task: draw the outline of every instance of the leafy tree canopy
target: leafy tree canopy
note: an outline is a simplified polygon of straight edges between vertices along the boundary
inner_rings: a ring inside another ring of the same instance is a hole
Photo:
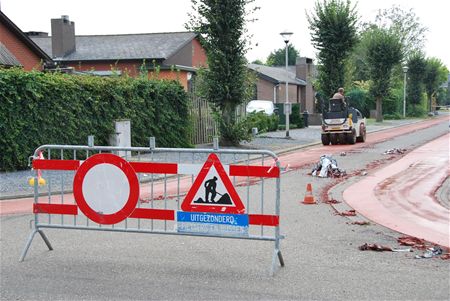
[[[416,52],[413,54],[411,54],[407,62],[408,72],[407,71],[408,77],[408,87],[407,85],[408,92],[407,94],[409,102],[415,105],[419,104],[421,101],[422,93],[424,89],[423,81],[425,73],[426,67],[426,63],[424,55],[422,52]]]
[[[319,72],[318,85],[323,94],[331,96],[334,91],[339,87],[344,86],[345,78],[345,62],[357,41],[357,30],[356,25],[358,18],[355,7],[351,5],[350,1],[330,0],[325,0],[321,1],[317,1],[313,12],[307,16],[309,23],[309,28],[311,31],[312,43],[315,48],[319,50],[318,56]]]
[[[270,66],[285,66],[286,64],[286,57],[285,53],[286,51],[285,47],[282,47],[282,48],[275,50],[272,52],[270,54],[267,58],[267,65]],[[298,50],[291,44],[288,44],[288,65],[295,65],[296,63],[296,58],[300,55]]]
[[[264,63],[259,59],[257,59],[251,62],[253,64],[264,65]]]
[[[432,98],[439,90],[441,85],[447,81],[449,72],[445,65],[437,58],[432,57],[425,59],[425,73],[423,79],[424,84],[428,99],[428,108],[431,112],[432,108]]]
[[[376,97],[377,121],[382,121],[382,98],[387,96],[389,93],[393,68],[400,63],[403,57],[402,46],[398,36],[385,29],[373,27],[370,31],[367,43],[367,51],[366,55],[369,68],[370,79],[372,80],[371,92]]]
[[[369,26],[375,25],[380,28],[387,29],[398,35],[403,46],[404,47],[405,57],[408,57],[414,53],[424,48],[425,39],[425,35],[428,29],[421,24],[413,9],[403,10],[399,5],[395,5],[388,9],[380,10],[374,23],[365,24]]]
[[[257,9],[256,6],[247,11],[247,5],[255,0],[191,0],[194,13],[190,15],[190,21],[186,25],[187,29],[200,33],[201,41],[207,55],[208,69],[204,74],[204,97],[214,104],[217,113],[222,144],[231,145],[238,144],[242,128],[236,125],[236,109],[238,105],[246,101],[247,62],[244,56],[247,50],[246,27],[247,16]]]

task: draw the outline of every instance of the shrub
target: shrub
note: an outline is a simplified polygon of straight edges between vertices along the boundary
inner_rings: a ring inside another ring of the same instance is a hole
[[[292,128],[303,128],[304,126],[304,124],[303,115],[301,115],[300,110],[300,105],[298,104],[293,104],[292,107],[292,113],[290,116],[290,123],[292,124]]]
[[[370,114],[370,110],[375,107],[375,103],[373,98],[370,94],[369,91],[359,88],[355,88],[346,93],[346,97],[348,98],[350,106],[351,106],[359,110],[363,115],[364,116],[369,116]]]
[[[407,115],[413,117],[422,117],[426,116],[427,111],[425,107],[423,105],[417,104],[419,105],[410,105],[407,110]]]
[[[296,103],[292,103],[292,112],[289,118],[290,126],[290,128],[303,128],[304,124],[303,119],[300,113],[300,104]],[[278,129],[285,129],[285,125],[286,121],[284,111],[284,103],[277,103],[275,104],[278,109]]]
[[[273,131],[277,130],[278,126],[278,115],[274,114],[270,116],[266,114],[263,112],[252,112],[247,115],[246,122],[248,128],[248,132],[252,133],[251,132],[252,128],[254,128],[254,127],[258,128],[258,132],[266,132]]]
[[[175,147],[189,146],[189,132],[188,95],[176,81],[139,79],[124,77],[103,78],[90,76],[78,76],[55,73],[27,72],[14,68],[12,69],[0,69],[0,140],[0,171],[23,169],[27,168],[27,159],[38,146],[45,144],[86,144],[88,135],[95,135],[96,145],[108,145],[110,135],[114,133],[114,119],[130,119],[133,145],[148,145],[148,136],[155,136],[158,146]]]
[[[383,115],[383,119],[388,120],[398,120],[403,119],[403,118],[402,114],[401,114],[397,112],[396,112],[392,114],[385,114]]]

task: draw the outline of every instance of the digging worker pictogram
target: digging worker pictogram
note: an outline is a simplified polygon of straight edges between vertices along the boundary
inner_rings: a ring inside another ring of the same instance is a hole
[[[217,185],[216,180],[217,182],[217,178],[215,175],[213,178],[208,180],[204,183],[205,191],[205,202],[210,202],[209,200],[209,196],[211,193],[211,202],[215,202],[215,200],[214,200],[217,193],[216,190]]]

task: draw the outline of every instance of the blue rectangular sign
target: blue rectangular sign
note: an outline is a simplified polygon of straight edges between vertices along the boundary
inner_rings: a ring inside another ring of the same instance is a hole
[[[177,211],[177,231],[187,233],[198,233],[214,235],[248,236],[248,215],[244,214],[225,214],[211,213],[189,212]]]

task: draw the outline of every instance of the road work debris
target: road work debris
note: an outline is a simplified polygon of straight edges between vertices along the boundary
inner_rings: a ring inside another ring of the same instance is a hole
[[[401,249],[389,247],[390,246],[385,246],[377,244],[368,244],[366,243],[358,247],[359,250],[364,251],[369,250],[381,252],[383,251],[398,252],[410,252],[412,251],[411,248],[405,248]]]
[[[353,221],[355,222],[351,222],[350,224],[357,225],[370,225],[370,222],[366,221]]]
[[[337,167],[337,161],[330,155],[322,155],[319,161],[315,166],[312,171],[312,176],[317,176],[322,178],[329,177],[337,178],[338,177],[342,177],[346,175],[346,174],[345,170],[342,170]]]
[[[402,154],[406,152],[408,150],[404,149],[393,148],[391,149],[386,150],[383,154]]]
[[[415,238],[417,237],[405,236],[401,236],[403,237],[399,237],[397,240],[401,245],[410,246],[418,249],[422,249],[423,250],[427,248],[426,243],[423,239]]]
[[[416,259],[431,258],[437,256],[442,255],[443,251],[439,246],[434,246],[436,247],[428,248],[423,254],[419,255],[416,255],[415,258]]]
[[[376,251],[392,251],[392,249],[391,247],[375,244],[369,244],[365,243],[357,248],[360,250],[363,251],[369,250]]]
[[[328,204],[338,204],[342,202],[339,201],[334,199],[330,199],[330,200],[323,201],[323,203]]]
[[[338,212],[337,215],[346,216],[356,216],[356,211],[354,210],[347,210],[349,211]]]

